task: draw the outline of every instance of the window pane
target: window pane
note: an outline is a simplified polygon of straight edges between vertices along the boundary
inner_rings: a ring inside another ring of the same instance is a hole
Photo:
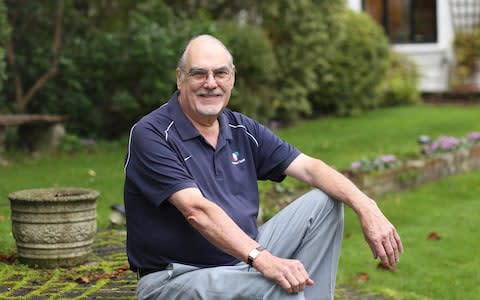
[[[436,0],[424,0],[420,1],[416,0],[418,1],[414,1],[414,15],[415,29],[413,33],[413,42],[436,42]]]
[[[410,20],[412,20],[410,13],[411,0],[389,0],[388,3],[388,34],[391,41],[399,43],[405,43],[410,41],[410,33],[412,29]]]
[[[363,8],[365,12],[382,25],[391,43],[417,43],[436,42],[437,38],[436,11],[436,0],[362,0]],[[478,0],[467,0],[470,1],[480,1]]]

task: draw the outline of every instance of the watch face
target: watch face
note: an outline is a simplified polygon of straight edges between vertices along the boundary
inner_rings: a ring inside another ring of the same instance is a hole
[[[266,250],[261,246],[260,246],[250,251],[250,252],[248,256],[247,262],[251,267],[254,259],[259,255],[261,251]]]
[[[250,254],[250,256],[252,260],[256,258],[260,252],[259,250],[255,249],[253,249]]]

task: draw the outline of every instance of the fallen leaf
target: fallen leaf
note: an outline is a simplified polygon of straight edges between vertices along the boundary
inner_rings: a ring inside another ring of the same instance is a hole
[[[377,266],[377,270],[378,269],[388,270],[395,273],[396,272],[397,272],[396,268],[393,266],[387,265],[382,262],[379,262]]]
[[[86,284],[102,279],[115,279],[123,273],[130,269],[129,265],[130,264],[126,263],[122,265],[119,268],[112,272],[96,272],[87,274],[76,279],[75,280],[77,283]]]
[[[427,239],[430,240],[439,240],[441,239],[440,235],[436,232],[432,232],[428,233]]]
[[[352,235],[352,233],[351,232],[347,232],[347,234],[346,232],[344,238],[347,239],[351,237]]]
[[[16,254],[14,253],[4,254],[6,253],[0,253],[0,262],[9,263],[13,263],[16,259]]]
[[[118,270],[124,272],[130,269],[130,267],[128,263],[124,263],[126,264],[121,265]]]
[[[357,275],[357,282],[362,283],[367,282],[369,279],[369,277],[367,273],[362,272]]]
[[[0,215],[0,222],[7,220],[6,219],[6,217],[2,215]]]
[[[75,281],[78,283],[82,284],[86,284],[90,283],[90,278],[87,276],[82,276],[78,278]]]

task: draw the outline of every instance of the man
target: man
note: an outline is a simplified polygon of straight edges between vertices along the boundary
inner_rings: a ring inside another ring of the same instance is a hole
[[[392,266],[398,262],[403,247],[397,231],[381,212],[374,201],[361,192],[346,178],[320,160],[307,156],[279,138],[259,123],[241,114],[226,109],[235,80],[235,69],[232,56],[220,41],[210,35],[200,35],[189,42],[179,62],[176,72],[178,90],[167,103],[146,116],[132,127],[125,169],[125,200],[127,220],[127,252],[131,268],[138,273],[137,297],[144,299],[333,299],[335,280],[343,229],[343,211],[342,202],[350,206],[358,215],[367,241],[375,257],[379,257],[384,264]],[[260,228],[255,225],[259,206],[257,180],[282,181],[286,175],[302,180],[316,188],[293,202]]]

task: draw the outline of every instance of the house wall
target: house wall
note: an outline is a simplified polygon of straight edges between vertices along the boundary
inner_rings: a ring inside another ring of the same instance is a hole
[[[419,82],[419,90],[426,92],[443,92],[449,90],[449,77],[450,71],[454,63],[453,44],[454,34],[449,2],[443,0],[437,2],[437,43],[393,44],[392,47],[395,51],[406,54],[416,62],[421,76]],[[350,8],[357,11],[362,11],[362,0],[348,0],[347,3]]]

